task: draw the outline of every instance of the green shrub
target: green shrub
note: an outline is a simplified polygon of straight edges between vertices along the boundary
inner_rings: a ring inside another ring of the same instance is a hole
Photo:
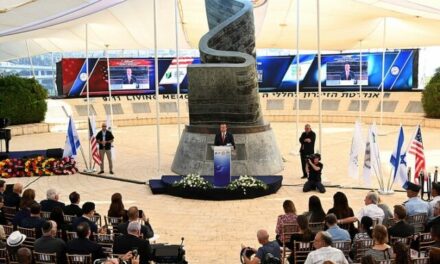
[[[47,104],[45,100],[47,97],[47,91],[34,79],[22,78],[18,76],[2,76],[0,79],[0,117],[10,118],[11,124],[18,124],[37,123],[44,120],[47,109]]]

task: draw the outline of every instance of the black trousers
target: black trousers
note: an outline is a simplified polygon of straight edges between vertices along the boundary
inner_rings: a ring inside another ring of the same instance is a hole
[[[302,167],[303,177],[305,176],[306,177],[308,176],[306,172],[306,170],[307,158],[305,158],[311,154],[307,153],[302,153],[301,151],[300,155],[301,159],[301,163]]]
[[[324,193],[327,191],[321,182],[322,181],[313,181],[309,180],[304,184],[303,188],[303,192],[308,192],[317,189],[320,193]]]

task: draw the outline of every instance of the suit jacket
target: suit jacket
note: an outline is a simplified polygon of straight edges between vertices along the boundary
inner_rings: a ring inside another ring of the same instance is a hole
[[[137,82],[137,78],[135,76],[131,75],[131,79],[129,80],[127,75],[125,75],[123,79],[123,84],[136,84]]]
[[[77,238],[67,242],[67,253],[70,254],[92,254],[93,261],[94,260],[101,258],[106,258],[107,256],[104,252],[102,246],[86,238]]]
[[[353,71],[349,71],[348,73],[348,77],[347,79],[347,75],[345,71],[343,71],[340,76],[341,76],[341,80],[355,80],[355,75]]]
[[[36,237],[38,238],[42,236],[42,228],[45,221],[43,218],[38,217],[34,217],[30,216],[31,217],[24,218],[19,225],[20,227],[29,228],[34,228],[35,230]]]
[[[65,204],[61,202],[53,200],[47,199],[46,200],[42,200],[40,203],[41,207],[41,211],[52,212],[55,207],[60,207],[62,209],[64,208]]]
[[[299,141],[301,145],[300,149],[300,153],[305,155],[314,154],[314,146],[316,138],[316,134],[312,131],[308,132],[310,133],[303,132],[300,137]],[[311,143],[303,141],[306,139],[310,139],[312,141],[310,142]]]
[[[114,139],[114,137],[112,133],[108,130],[106,130],[106,134],[105,141],[115,140]],[[107,142],[105,145],[105,147],[103,144],[99,143],[99,149],[102,150],[100,149],[110,150],[111,148],[111,143]],[[103,130],[99,131],[96,137],[96,140],[99,142],[103,140],[103,135],[102,131]]]
[[[21,198],[18,194],[14,192],[10,192],[10,193],[5,194],[4,201],[4,205],[10,207],[15,207],[18,209],[20,205]]]
[[[141,233],[145,239],[148,239],[154,236],[154,232],[150,224],[148,223],[144,224],[146,225],[141,225]],[[124,234],[122,235],[127,235],[127,229],[129,222],[128,220],[127,222],[119,224],[117,228],[119,233]]]
[[[404,221],[400,221],[398,222],[388,229],[388,232],[389,236],[398,237],[407,237],[413,235],[415,231],[414,226],[411,225]]]
[[[81,223],[83,222],[87,222],[89,224],[91,232],[96,234],[98,231],[97,225],[93,222],[83,216],[81,216],[76,218],[75,218],[72,223],[72,228],[75,232],[76,231],[76,227]]]
[[[63,264],[67,263],[66,255],[65,254],[66,250],[66,246],[65,242],[61,239],[48,236],[42,236],[41,238],[37,239],[34,243],[34,250],[35,252],[48,253],[56,253],[57,255],[58,264]]]
[[[64,207],[63,211],[65,215],[76,215],[78,217],[82,216],[83,213],[81,208],[77,205],[75,204],[71,204]]]
[[[137,249],[140,257],[140,263],[143,264],[148,264],[148,262],[151,258],[151,248],[149,243],[148,240],[141,239],[135,236],[129,234],[127,235],[117,236],[114,241],[113,246],[113,253],[118,254],[124,254],[135,249]]]
[[[226,132],[224,141],[222,138],[221,132],[218,132],[215,137],[215,140],[214,145],[217,146],[226,146],[227,144],[231,144],[234,148],[235,150],[235,144],[233,135],[229,132]]]

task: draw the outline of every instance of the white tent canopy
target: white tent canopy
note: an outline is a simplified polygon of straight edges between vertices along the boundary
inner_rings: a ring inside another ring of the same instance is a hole
[[[5,0],[0,2],[0,61],[27,56],[26,41],[31,55],[53,52],[82,51],[85,46],[85,23],[89,28],[89,50],[103,50],[107,44],[110,49],[153,49],[153,0],[36,0]],[[440,45],[440,1],[431,0],[321,0],[321,48],[325,50],[349,50],[358,49],[360,40],[364,48],[383,48],[384,22],[386,26],[385,48],[409,48],[436,45]],[[258,48],[275,48],[292,49],[296,48],[296,0],[269,0],[267,1],[254,1],[265,3],[254,10]],[[179,49],[197,48],[199,39],[208,29],[205,12],[204,0],[178,0],[179,16]],[[175,49],[175,41],[174,0],[158,0],[158,47],[164,49]],[[316,50],[316,1],[308,0],[300,0],[300,49]]]

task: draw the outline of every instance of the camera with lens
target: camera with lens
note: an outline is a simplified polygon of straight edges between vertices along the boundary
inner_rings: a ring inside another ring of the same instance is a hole
[[[311,154],[306,156],[306,159],[308,159],[312,160],[316,158],[319,158],[317,159],[321,160],[321,155],[318,153],[314,153],[316,154]]]
[[[242,249],[240,253],[240,257],[241,263],[245,263],[244,261],[244,257],[242,256],[245,256],[249,259],[253,258],[252,257],[255,253],[253,249],[249,247],[246,247],[242,248]]]

